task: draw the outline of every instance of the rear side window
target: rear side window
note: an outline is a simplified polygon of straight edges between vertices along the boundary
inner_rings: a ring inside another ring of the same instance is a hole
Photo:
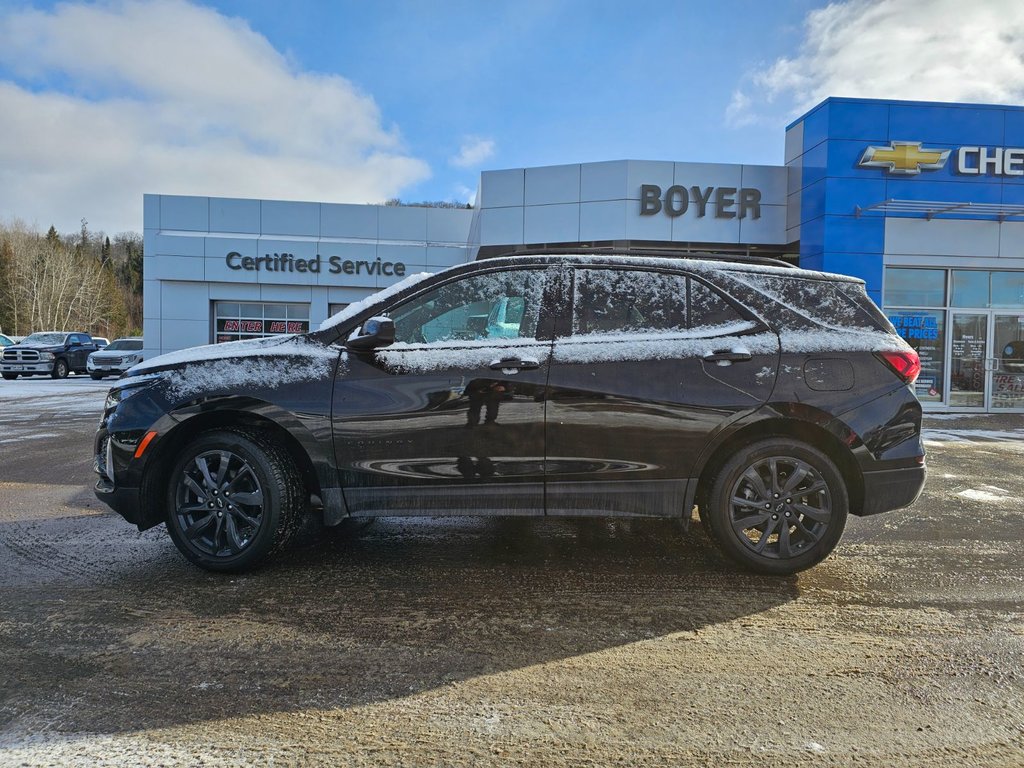
[[[711,333],[718,327],[743,322],[744,318],[736,310],[721,294],[696,280],[690,278],[689,297],[689,317],[690,327],[694,329],[706,329]]]
[[[699,330],[714,333],[727,326],[733,331],[745,321],[738,311],[717,291],[694,279],[681,275],[639,270],[577,269],[576,273],[573,315],[573,334],[677,332]]]
[[[863,328],[891,330],[891,326],[866,295],[860,284],[831,282],[823,280],[799,278],[786,278],[756,274],[741,274],[734,277],[753,286],[794,313],[807,318],[806,329],[821,325],[839,328]]]
[[[636,270],[592,269],[578,269],[576,273],[576,300],[574,306],[573,328],[574,334],[623,333],[655,330],[662,331],[685,330],[687,326],[687,279],[683,276]]]

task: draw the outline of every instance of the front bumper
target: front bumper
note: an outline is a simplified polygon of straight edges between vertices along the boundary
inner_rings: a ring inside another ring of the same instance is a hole
[[[0,363],[0,373],[33,374],[49,374],[53,369],[54,362],[50,361],[49,362],[27,363]]]
[[[913,504],[921,495],[926,477],[926,467],[922,464],[917,466],[863,472],[864,494],[864,502],[860,515],[865,516],[872,515],[899,509]]]

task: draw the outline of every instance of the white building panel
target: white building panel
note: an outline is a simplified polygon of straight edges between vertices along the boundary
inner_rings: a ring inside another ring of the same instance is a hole
[[[378,237],[381,241],[396,240],[404,240],[424,243],[427,238],[427,209],[422,207],[381,206],[378,210],[379,223]]]
[[[320,233],[321,237],[376,240],[378,235],[378,206],[368,205],[333,204],[322,203],[320,210]]]
[[[739,243],[766,244],[776,244],[781,245],[791,242],[786,233],[786,220],[787,208],[783,205],[760,205],[760,218],[756,219],[749,216],[739,221]]]
[[[511,207],[509,208],[486,208],[480,211],[480,245],[520,244],[524,242],[524,207]]]
[[[477,204],[482,209],[523,206],[525,197],[525,169],[511,169],[496,171],[485,171],[481,173],[479,194]]]
[[[922,255],[996,257],[1000,252],[1000,224],[996,221],[948,220],[938,219],[931,220],[888,217],[885,223],[885,254],[890,255]]]
[[[183,320],[200,319],[208,325],[209,321],[209,295],[208,284],[204,282],[179,282],[161,281],[161,303],[162,307],[161,318],[165,320]]]
[[[209,197],[177,196],[162,195],[160,199],[160,214],[158,228],[162,230],[181,230],[205,232],[209,230]]]
[[[264,235],[284,235],[314,237],[320,237],[320,204],[309,202],[277,201],[264,200],[261,203],[261,217],[260,232]]]
[[[673,163],[673,184],[688,188],[692,186],[709,187],[726,187],[739,188],[742,184],[742,166],[733,164],[681,163]]]
[[[260,200],[254,199],[244,199],[210,198],[209,206],[210,214],[210,231],[244,234],[260,234]]]
[[[524,203],[527,207],[577,202],[580,198],[580,165],[574,164],[525,169]],[[529,222],[529,214],[526,221]]]
[[[585,202],[622,200],[629,196],[627,192],[629,173],[629,163],[625,161],[610,161],[609,162],[587,163],[580,166],[580,201]]]
[[[468,241],[473,212],[468,209],[427,208],[426,212],[427,218],[427,229],[426,238],[428,243],[453,243],[465,245]]]
[[[524,239],[526,243],[575,242],[580,239],[580,204],[568,204],[527,206],[524,212]]]
[[[637,212],[638,202],[618,199],[598,202],[584,202],[580,204],[580,240],[585,241],[622,240],[626,238],[626,221],[629,211]]]
[[[166,234],[158,233],[153,235],[152,241],[155,254],[179,256],[197,256],[201,257],[205,255],[205,237],[198,235]]]

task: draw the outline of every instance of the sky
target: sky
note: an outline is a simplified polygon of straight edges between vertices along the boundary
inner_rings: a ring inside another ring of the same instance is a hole
[[[625,159],[782,165],[784,126],[829,95],[1024,104],[1024,0],[771,0],[633,2],[629,0],[321,0],[276,0],[48,2],[0,1],[0,220],[73,233],[84,218],[93,232],[141,231],[143,193],[183,194],[361,203],[438,201],[473,202],[481,170]]]

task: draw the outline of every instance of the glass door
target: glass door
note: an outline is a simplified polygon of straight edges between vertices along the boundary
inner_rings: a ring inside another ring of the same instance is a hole
[[[990,372],[990,410],[1005,411],[1009,410],[1024,411],[1024,312],[1013,314],[993,314],[992,359],[989,364]]]
[[[988,356],[988,313],[960,312],[953,312],[951,326],[950,371],[949,407],[958,409],[973,408],[982,409],[986,407],[986,391],[989,378],[986,371]]]

